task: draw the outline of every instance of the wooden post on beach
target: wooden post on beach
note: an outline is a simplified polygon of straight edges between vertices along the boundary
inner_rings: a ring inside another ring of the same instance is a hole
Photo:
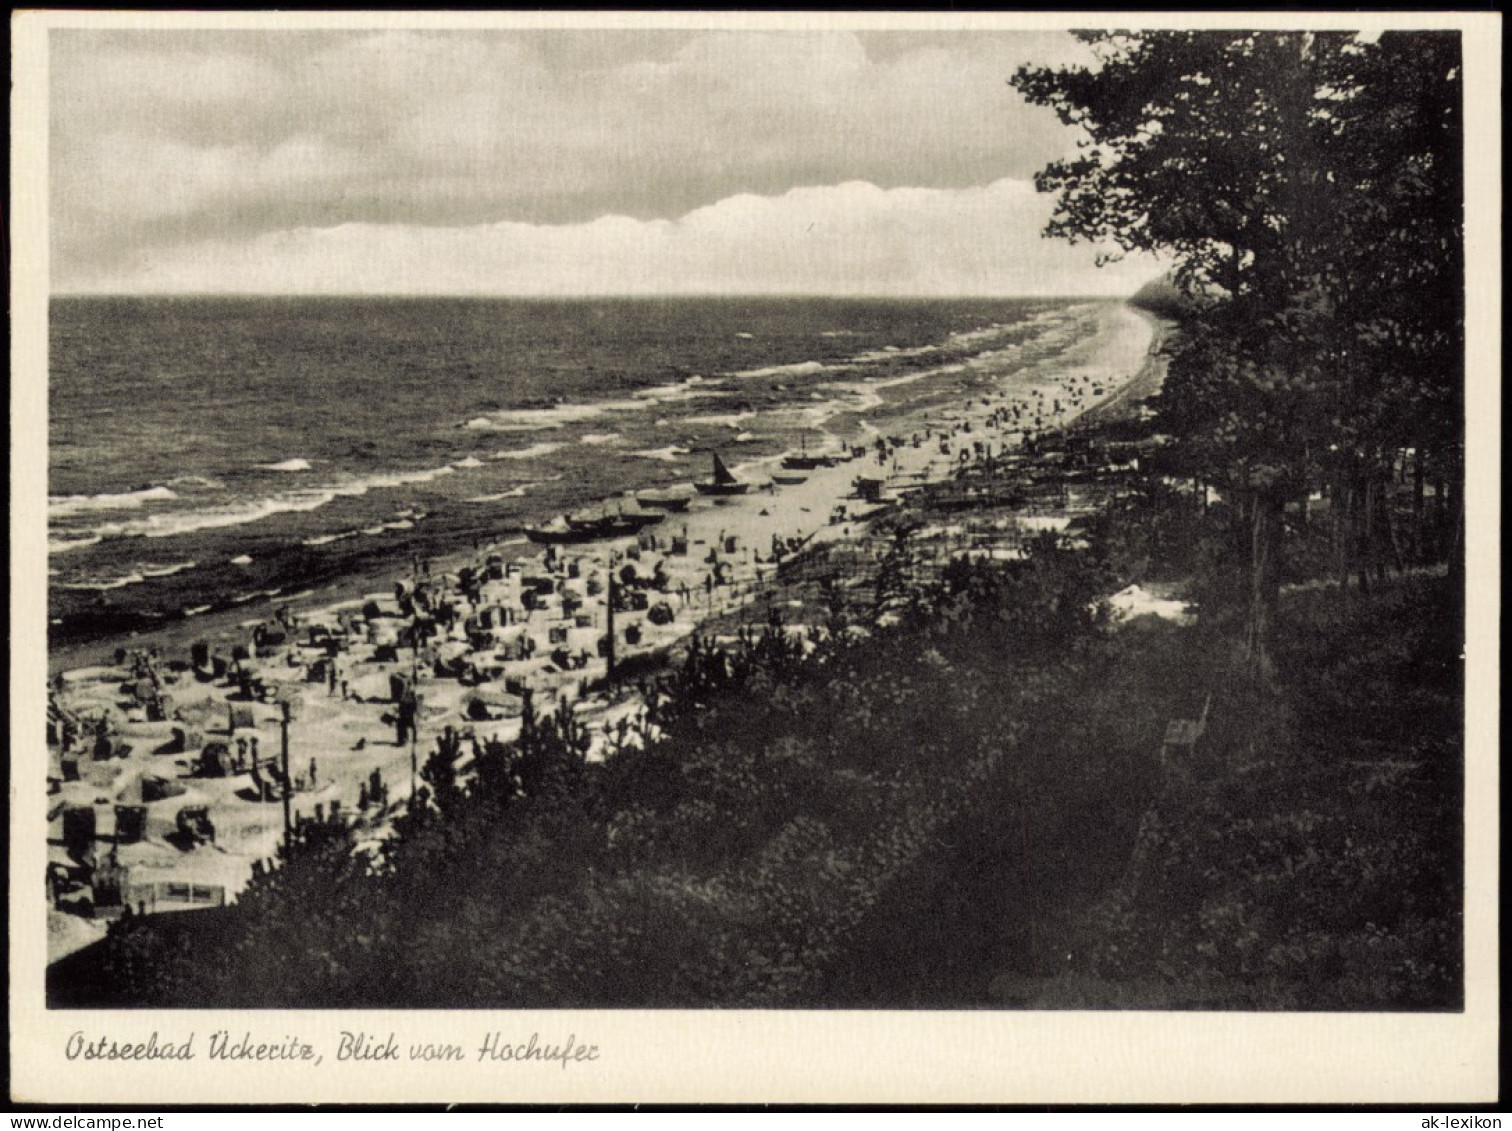
[[[292,849],[292,832],[290,807],[291,803],[292,781],[290,774],[289,728],[291,714],[289,701],[285,699],[281,704],[280,726],[281,738],[281,764],[283,776],[283,816],[285,849],[286,854]]]

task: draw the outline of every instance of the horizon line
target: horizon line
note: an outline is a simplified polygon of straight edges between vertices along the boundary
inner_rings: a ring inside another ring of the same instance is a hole
[[[760,299],[825,300],[982,300],[1005,299],[1107,301],[1128,301],[1136,292],[1125,295],[1086,293],[1022,294],[967,292],[945,294],[911,293],[790,292],[784,291],[736,292],[687,291],[661,292],[510,293],[452,292],[229,292],[207,291],[165,292],[145,291],[50,291],[48,299],[290,299],[452,299],[550,301],[708,299],[737,300]]]

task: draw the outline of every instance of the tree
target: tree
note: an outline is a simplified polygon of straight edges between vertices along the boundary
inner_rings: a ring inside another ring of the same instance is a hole
[[[1454,293],[1461,283],[1457,105],[1458,43],[1452,36],[1387,36],[1368,44],[1349,32],[1079,32],[1098,58],[1093,67],[1022,68],[1012,80],[1031,102],[1047,105],[1082,133],[1079,157],[1053,163],[1036,178],[1040,190],[1059,194],[1047,234],[1163,255],[1189,307],[1161,401],[1166,425],[1181,438],[1188,471],[1217,484],[1242,512],[1249,575],[1245,646],[1261,667],[1279,582],[1284,510],[1320,484],[1356,483],[1363,499],[1340,534],[1346,559],[1378,547],[1382,493],[1372,489],[1396,462],[1407,435],[1442,445],[1454,434],[1453,394],[1463,333]],[[1420,413],[1424,401],[1447,408],[1427,415]]]

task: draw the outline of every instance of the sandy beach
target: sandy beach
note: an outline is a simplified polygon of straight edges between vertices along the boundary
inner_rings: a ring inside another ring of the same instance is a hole
[[[735,467],[748,492],[718,499],[695,494],[686,508],[629,537],[547,548],[512,536],[463,555],[421,563],[395,562],[386,578],[359,578],[292,600],[179,624],[117,644],[81,646],[49,657],[56,717],[70,744],[50,745],[49,852],[59,907],[49,914],[50,960],[102,936],[108,920],[81,879],[80,843],[122,868],[124,899],[150,912],[230,902],[257,868],[271,865],[284,834],[284,808],[278,776],[286,708],[291,818],[356,820],[372,842],[409,797],[413,775],[448,731],[459,737],[457,768],[465,775],[474,743],[514,738],[527,689],[537,711],[553,711],[565,699],[595,738],[589,758],[599,758],[611,729],[641,710],[632,685],[582,694],[607,674],[611,574],[622,605],[612,615],[614,657],[621,664],[643,654],[670,651],[713,618],[735,613],[775,587],[781,562],[819,543],[858,538],[910,488],[947,478],[964,464],[1000,456],[1031,435],[1058,429],[1112,397],[1151,363],[1154,321],[1131,308],[1114,307],[1074,361],[1029,381],[989,380],[978,397],[923,418],[829,437],[820,451],[845,457],[805,472],[782,471],[780,456]],[[417,701],[414,730],[402,735],[397,723],[411,693]],[[213,842],[192,834],[197,811],[214,826]],[[622,497],[605,505],[641,509]]]

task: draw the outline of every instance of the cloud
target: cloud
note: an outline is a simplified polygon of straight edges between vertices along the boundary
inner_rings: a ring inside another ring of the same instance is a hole
[[[543,225],[512,222],[454,227],[359,223],[193,240],[155,254],[147,264],[128,273],[95,275],[70,288],[99,292],[326,294],[491,294],[524,295],[651,294],[1047,295],[1128,294],[1157,272],[1152,261],[1140,258],[1096,270],[1092,250],[1039,237],[1051,203],[1023,180],[1002,179],[986,186],[962,189],[884,188],[865,182],[798,188],[776,196],[738,194],[671,220],[608,216],[577,224]]]
[[[614,213],[642,220],[669,219],[742,193],[777,196],[795,187],[865,180],[884,188],[964,189],[1029,175],[1071,143],[1050,112],[1024,104],[1005,81],[1023,61],[1064,61],[1084,50],[1067,35],[1020,32],[941,34],[641,31],[120,32],[63,30],[52,33],[52,236],[55,277],[64,288],[87,276],[148,269],[161,248],[347,224],[469,228],[504,222],[560,227]]]

